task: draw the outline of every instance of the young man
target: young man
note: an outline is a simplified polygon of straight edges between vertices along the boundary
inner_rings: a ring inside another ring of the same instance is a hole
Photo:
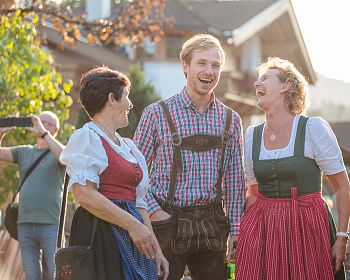
[[[181,279],[187,264],[193,279],[225,279],[225,252],[227,260],[232,257],[234,242],[237,238],[245,194],[244,177],[242,165],[242,133],[240,116],[215,98],[213,91],[218,83],[225,59],[225,55],[219,41],[213,35],[201,34],[193,37],[184,43],[180,56],[187,83],[182,92],[166,100],[148,106],[144,111],[134,137],[135,142],[145,157],[148,164],[152,166],[150,176],[150,189],[147,197],[153,228],[164,254],[170,265],[169,279]]]
[[[47,269],[50,279],[53,279],[55,267],[54,262],[54,255],[56,248],[56,243],[61,203],[61,193],[64,177],[65,168],[60,163],[58,159],[64,147],[59,141],[55,139],[59,129],[59,119],[53,112],[45,111],[38,116],[31,116],[33,127],[25,128],[36,135],[36,146],[27,145],[11,147],[0,147],[0,160],[18,164],[21,181],[27,170],[39,156],[41,156],[48,148],[50,151],[41,161],[25,181],[20,192],[19,205],[18,230],[18,237],[26,280],[42,280],[42,274],[40,262],[43,258],[46,263]],[[0,128],[0,146],[4,135],[14,128]],[[43,257],[40,256],[42,251]]]

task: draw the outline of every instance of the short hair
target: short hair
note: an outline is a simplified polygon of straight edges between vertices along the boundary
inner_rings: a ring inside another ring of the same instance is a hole
[[[193,52],[199,50],[204,50],[215,47],[218,49],[221,61],[221,67],[224,65],[225,61],[225,53],[223,49],[219,40],[213,36],[209,34],[199,34],[194,36],[189,39],[183,44],[182,49],[180,53],[180,60],[186,62],[188,65],[191,61],[193,56]]]
[[[128,77],[124,74],[118,71],[109,68],[105,66],[101,66],[93,69],[84,74],[83,75],[80,82],[80,101],[85,109],[89,116],[92,117],[103,109],[107,101],[109,93],[113,93],[114,99],[118,101],[121,99],[124,89],[126,88],[130,90],[131,83]]]
[[[54,119],[56,123],[56,127],[58,131],[60,127],[60,122],[58,116],[54,113],[50,111],[42,111],[39,115],[39,119],[40,117],[40,116],[44,115],[48,115],[49,116],[53,119]]]
[[[293,63],[287,60],[282,59],[278,57],[269,57],[266,61],[259,66],[258,69],[259,76],[263,73],[270,69],[275,69],[279,70],[277,76],[281,82],[289,82],[290,86],[285,100],[286,104],[285,104],[291,113],[296,114],[300,114],[304,113],[307,109],[309,104],[308,83],[305,77],[301,73],[294,65]]]

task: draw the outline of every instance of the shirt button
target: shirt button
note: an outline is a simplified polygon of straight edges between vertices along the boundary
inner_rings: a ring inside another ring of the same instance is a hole
[[[140,165],[135,164],[135,165],[136,170],[139,166]]]
[[[135,181],[133,182],[137,182],[138,179],[136,177],[132,179]]]
[[[136,171],[136,174],[139,175],[141,173],[138,171]]]

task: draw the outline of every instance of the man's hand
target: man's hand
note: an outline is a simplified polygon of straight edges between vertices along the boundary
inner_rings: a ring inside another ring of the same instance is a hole
[[[8,133],[16,127],[0,127],[0,137],[1,139],[4,135]]]
[[[156,252],[155,259],[157,268],[157,272],[159,279],[165,280],[168,278],[169,272],[169,264],[165,257],[164,256],[158,244],[158,248]]]
[[[238,236],[236,235],[230,234],[227,243],[227,247],[226,260],[229,261],[234,257],[234,251],[235,251],[237,246]]]
[[[45,133],[46,131],[46,130],[41,121],[39,117],[34,115],[32,115],[30,116],[33,124],[33,127],[26,127],[25,129],[32,132],[38,137],[39,137]]]
[[[157,211],[150,216],[150,220],[153,221],[159,221],[168,219],[172,216],[163,210],[159,210]]]

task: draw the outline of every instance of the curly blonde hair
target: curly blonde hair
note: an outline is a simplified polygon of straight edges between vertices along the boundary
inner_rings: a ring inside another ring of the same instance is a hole
[[[279,70],[277,75],[280,81],[284,83],[286,82],[290,84],[287,95],[285,100],[286,106],[292,114],[304,114],[307,109],[309,104],[308,83],[306,79],[294,65],[294,64],[287,60],[282,59],[278,57],[269,57],[266,62],[262,63],[258,68],[259,76],[265,72],[269,69],[277,69]]]

